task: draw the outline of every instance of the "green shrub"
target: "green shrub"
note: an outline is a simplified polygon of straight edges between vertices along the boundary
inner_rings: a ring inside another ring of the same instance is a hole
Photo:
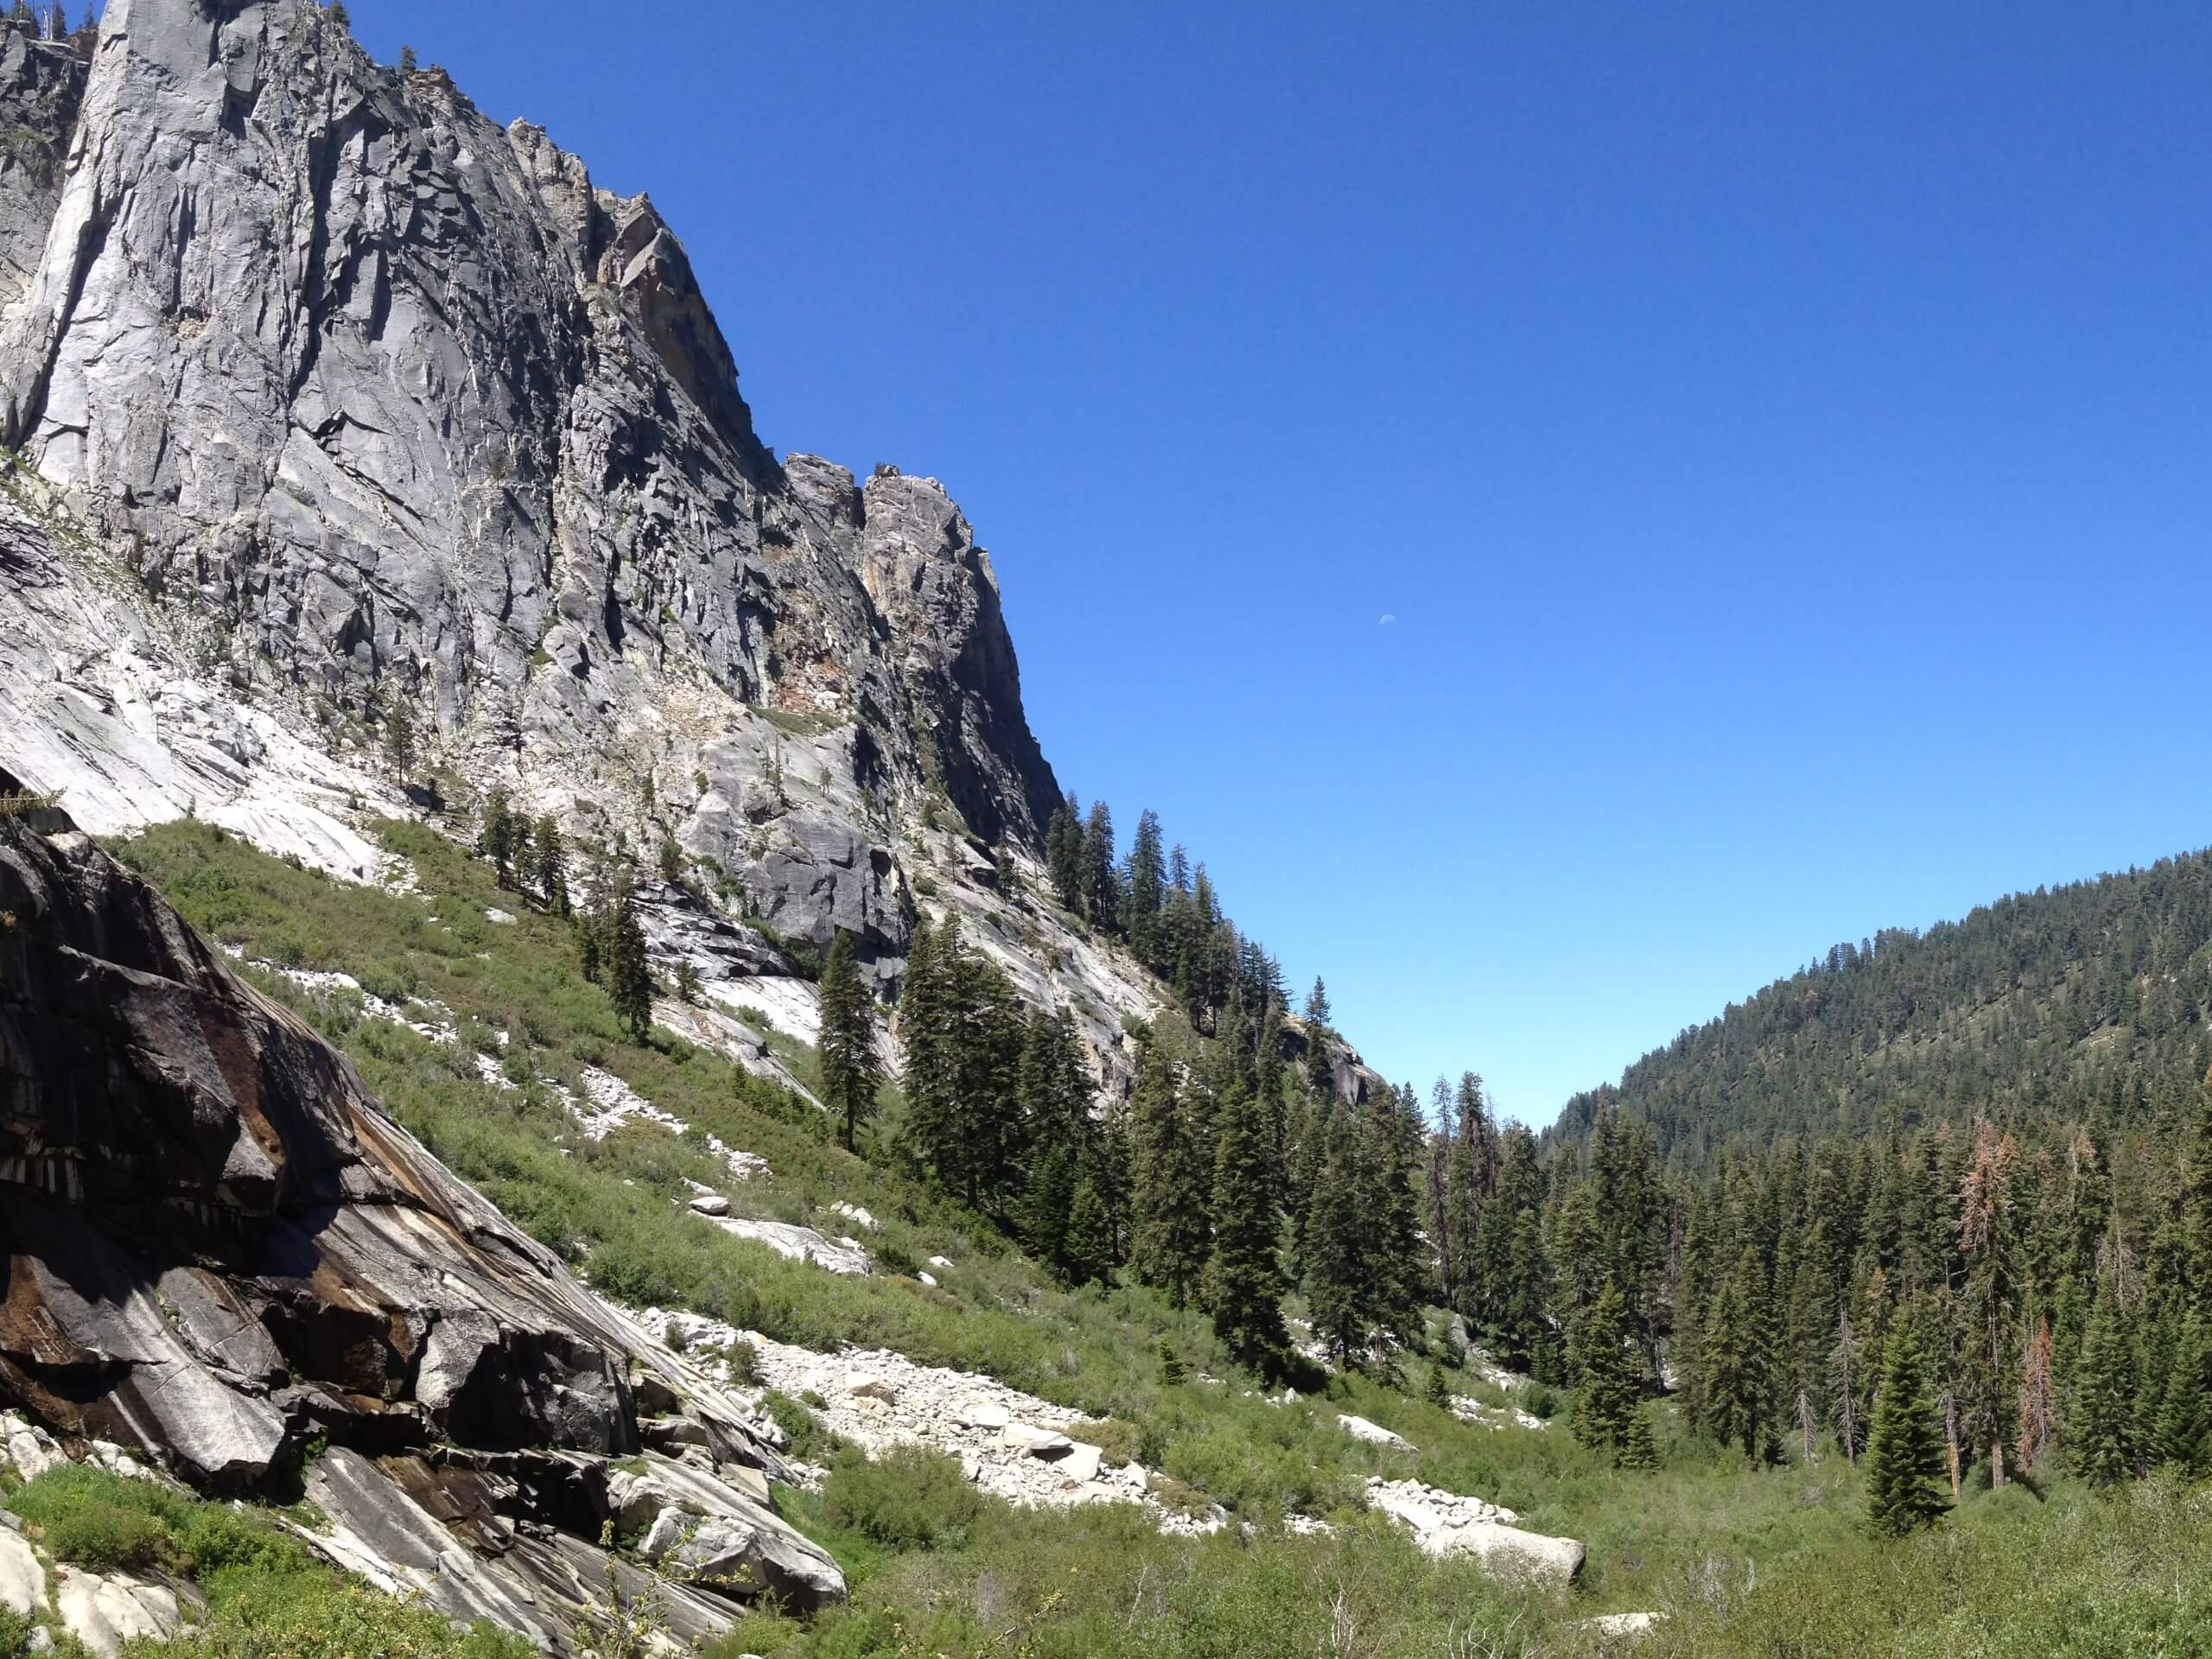
[[[530,1659],[536,1650],[524,1638],[480,1623],[469,1631],[457,1631],[443,1615],[323,1573],[252,1574],[213,1599],[206,1620],[160,1651],[164,1659]]]
[[[10,1498],[10,1507],[40,1532],[45,1547],[58,1560],[101,1570],[149,1568],[181,1554],[181,1548],[166,1522],[163,1511],[181,1510],[186,1502],[147,1482],[130,1480],[88,1465],[66,1465],[44,1472]]]
[[[1099,1446],[1105,1462],[1113,1467],[1140,1460],[1139,1453],[1143,1437],[1135,1423],[1111,1418],[1095,1423],[1066,1425],[1061,1431],[1071,1438]]]
[[[906,1444],[873,1462],[856,1453],[846,1455],[832,1470],[824,1488],[824,1512],[834,1524],[852,1528],[880,1542],[896,1548],[931,1548],[958,1546],[983,1509],[983,1500],[952,1458],[919,1446]]]
[[[28,1646],[33,1625],[31,1621],[4,1605],[0,1605],[0,1659],[19,1659],[29,1651]]]

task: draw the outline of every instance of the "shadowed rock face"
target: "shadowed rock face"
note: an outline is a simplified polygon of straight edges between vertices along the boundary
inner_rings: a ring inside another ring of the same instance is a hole
[[[458,1535],[487,1554],[477,1601],[594,1593],[583,1538],[538,1553],[555,1582],[539,1583],[514,1543],[516,1525],[593,1535],[607,1514],[610,1461],[639,1451],[639,1402],[692,1420],[720,1510],[757,1561],[752,1580],[811,1603],[842,1594],[835,1565],[714,1467],[782,1472],[734,1404],[617,1311],[601,1302],[374,1106],[347,1061],[289,1013],[241,982],[146,885],[108,859],[60,812],[35,809],[0,817],[0,1399],[65,1439],[113,1440],[207,1488],[250,1489],[282,1478],[310,1437],[348,1451],[350,1461],[314,1477],[343,1536],[431,1528],[414,1546],[433,1568]]]

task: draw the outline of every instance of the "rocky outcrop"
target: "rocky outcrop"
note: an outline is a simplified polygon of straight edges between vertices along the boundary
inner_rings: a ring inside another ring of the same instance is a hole
[[[640,1416],[685,1424],[679,1439],[725,1497],[717,1519],[749,1538],[758,1575],[695,1595],[702,1633],[728,1624],[728,1599],[770,1584],[795,1604],[842,1595],[836,1567],[761,1501],[783,1465],[736,1401],[584,1287],[373,1105],[348,1063],[296,1018],[242,982],[145,885],[110,861],[60,812],[21,802],[16,779],[0,776],[0,1397],[68,1445],[115,1442],[209,1491],[253,1491],[282,1483],[312,1440],[334,1448],[311,1473],[310,1490],[336,1527],[321,1547],[348,1567],[374,1560],[459,1617],[494,1603],[551,1643],[605,1582],[597,1529],[615,1510],[612,1483],[645,1446]]]
[[[88,66],[67,49],[0,40],[0,115],[15,127],[0,178],[1,363],[0,434],[29,464],[0,474],[0,760],[100,834],[193,813],[349,880],[380,873],[372,821],[428,800],[426,779],[506,787],[530,813],[556,815],[579,844],[679,848],[692,897],[652,906],[646,920],[663,963],[689,961],[711,1000],[701,1015],[669,1011],[687,1034],[778,1080],[800,1084],[728,1008],[810,1004],[802,958],[848,931],[888,1001],[918,911],[950,914],[1033,1003],[1069,1008],[1110,1087],[1129,1077],[1126,1023],[1156,1012],[1158,988],[1045,899],[1039,847],[1058,786],[1029,729],[991,562],[942,485],[884,467],[863,480],[824,459],[770,451],[737,389],[735,358],[672,231],[647,199],[613,196],[535,127],[493,125],[435,68],[404,75],[373,62],[315,0],[112,0]],[[420,756],[410,803],[378,755],[384,710],[407,706]]]

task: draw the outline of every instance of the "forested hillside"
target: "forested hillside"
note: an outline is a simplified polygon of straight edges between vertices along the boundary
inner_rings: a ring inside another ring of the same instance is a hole
[[[1847,944],[1635,1063],[1619,1082],[1571,1100],[1548,1141],[1582,1139],[1608,1104],[1651,1128],[1662,1157],[1700,1170],[1735,1136],[1764,1146],[1787,1134],[1849,1133],[1985,1118],[2006,1125],[2034,1125],[2075,1119],[2114,1126],[2186,1108],[2212,1057],[2203,1020],[2212,1001],[2212,857],[2196,852],[2117,875],[2011,896],[1923,933],[1891,929],[1857,944]]]

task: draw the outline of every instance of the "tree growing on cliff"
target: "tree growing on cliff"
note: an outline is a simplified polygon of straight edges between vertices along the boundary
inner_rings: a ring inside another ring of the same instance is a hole
[[[478,851],[493,863],[497,884],[503,889],[512,886],[512,869],[516,854],[518,821],[511,807],[509,793],[504,786],[495,785],[485,796]]]
[[[818,1071],[824,1103],[842,1119],[842,1139],[848,1151],[855,1151],[858,1124],[874,1116],[884,1071],[877,1050],[876,1005],[858,972],[851,933],[840,929],[830,948],[820,982],[820,1033]]]
[[[413,769],[416,757],[415,728],[412,716],[405,702],[396,702],[388,708],[384,718],[383,745],[385,757],[396,780],[404,785]]]

